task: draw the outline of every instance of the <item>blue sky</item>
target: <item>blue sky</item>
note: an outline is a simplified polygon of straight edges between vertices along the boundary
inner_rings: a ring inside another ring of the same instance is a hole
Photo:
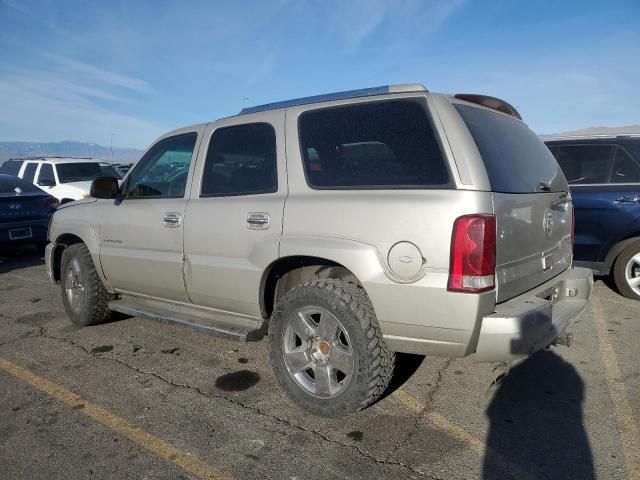
[[[308,0],[240,1],[144,1],[0,0],[0,140],[50,141],[75,140],[108,145],[113,134],[113,145],[143,148],[166,130],[236,114],[242,107],[301,96],[394,83],[424,83],[431,91],[485,93],[506,99],[520,110],[526,122],[538,133],[551,133],[593,126],[640,125],[640,1],[546,1],[474,0],[422,1],[361,0],[355,1]]]

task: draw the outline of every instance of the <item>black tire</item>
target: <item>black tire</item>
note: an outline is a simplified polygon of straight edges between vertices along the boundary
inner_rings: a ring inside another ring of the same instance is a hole
[[[343,416],[364,409],[376,401],[387,389],[393,373],[395,362],[395,353],[390,351],[385,344],[372,306],[364,290],[343,280],[326,279],[307,282],[287,291],[278,301],[270,320],[268,334],[272,366],[279,384],[289,397],[306,410],[317,415],[329,417]],[[331,398],[319,398],[303,388],[290,372],[285,361],[285,334],[289,319],[293,315],[298,315],[299,308],[320,307],[338,319],[339,325],[348,335],[350,347],[353,357],[353,371],[349,381],[337,395]]]
[[[108,307],[108,302],[114,298],[104,287],[96,271],[92,258],[86,245],[82,243],[77,243],[66,248],[62,254],[60,282],[64,307],[71,321],[78,326],[87,326],[99,324],[109,320],[112,312]],[[78,302],[74,304],[67,293],[68,288],[74,289],[74,280],[76,286],[81,284],[81,288],[76,288]],[[78,274],[69,276],[70,267]]]
[[[619,255],[616,260],[614,265],[613,274],[614,281],[616,286],[622,295],[631,299],[640,300],[640,294],[635,291],[629,284],[627,278],[627,266],[632,258],[640,254],[640,241],[636,241],[627,246]],[[636,264],[634,268],[633,266],[630,273],[640,276],[640,264]]]

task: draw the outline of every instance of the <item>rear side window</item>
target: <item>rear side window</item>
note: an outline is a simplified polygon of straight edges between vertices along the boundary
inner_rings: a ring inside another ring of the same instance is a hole
[[[23,162],[24,161],[10,160],[6,160],[0,167],[0,174],[5,174],[14,176],[18,175]]]
[[[308,183],[312,188],[345,189],[420,188],[443,188],[451,186],[450,176],[443,156],[424,107],[419,102],[408,100],[395,100],[314,110],[303,113],[299,120],[299,132],[303,160]]]
[[[613,168],[611,178],[611,183],[640,183],[640,168],[637,162],[623,149],[619,147],[616,147]]]
[[[455,106],[468,128],[482,157],[489,179],[493,191],[507,193],[530,193],[544,191],[549,187],[551,191],[567,191],[567,183],[554,157],[538,136],[523,123],[508,116],[485,109],[457,104]]]
[[[562,145],[550,147],[565,175],[570,185],[591,184],[601,184],[608,183],[611,159],[613,151],[615,147],[611,145]]]
[[[201,193],[201,197],[214,196],[228,196],[272,193],[277,191],[276,142],[275,130],[271,125],[264,123],[256,123],[215,129],[210,142],[205,165]]]
[[[38,164],[36,163],[27,163],[24,173],[22,178],[27,181],[33,183],[34,179],[34,178]]]
[[[42,184],[46,183],[47,184],[51,184],[55,185],[55,179],[52,164],[43,163],[41,166],[40,171],[38,175],[38,183],[42,185]]]

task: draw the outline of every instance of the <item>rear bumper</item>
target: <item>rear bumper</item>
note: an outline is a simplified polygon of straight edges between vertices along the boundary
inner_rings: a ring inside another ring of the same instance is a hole
[[[6,222],[0,223],[0,245],[25,243],[42,242],[47,239],[48,218],[44,218],[42,219],[35,219],[22,221]],[[24,239],[16,240],[12,240],[9,234],[9,231],[15,229],[24,228],[29,227],[32,233],[31,237]]]
[[[580,267],[567,270],[553,279],[526,293],[496,306],[494,313],[483,317],[476,352],[476,362],[509,361],[532,354],[546,347],[572,324],[588,303],[591,294],[593,283],[592,271]]]

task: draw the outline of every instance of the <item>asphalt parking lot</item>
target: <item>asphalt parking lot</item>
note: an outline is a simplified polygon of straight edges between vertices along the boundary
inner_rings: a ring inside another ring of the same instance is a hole
[[[270,368],[265,342],[241,344],[142,319],[130,318],[78,330],[66,319],[58,288],[47,281],[42,255],[29,248],[0,256],[0,462],[3,479],[65,478],[232,479],[421,478],[436,479],[514,478],[547,479],[640,479],[640,303],[625,299],[597,280],[593,302],[574,327],[575,345],[549,349],[515,365],[475,364],[472,359],[447,359],[400,356],[397,376],[389,395],[366,411],[341,419],[326,419],[307,415],[280,393]]]

